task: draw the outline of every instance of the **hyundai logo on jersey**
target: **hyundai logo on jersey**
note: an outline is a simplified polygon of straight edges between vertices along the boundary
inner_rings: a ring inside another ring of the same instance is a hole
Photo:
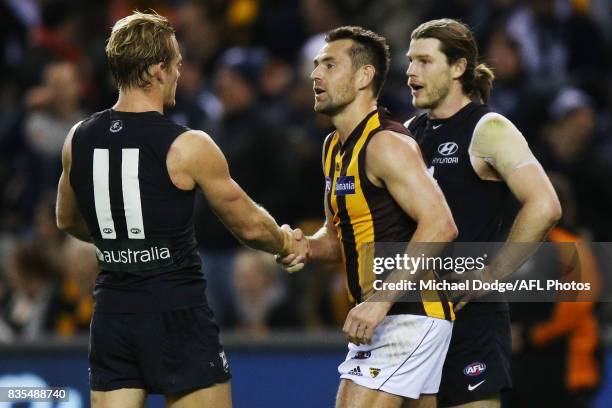
[[[458,145],[456,143],[452,142],[445,142],[447,143],[443,143],[438,146],[438,151],[441,155],[446,156],[452,155],[452,154],[456,153],[458,149]]]
[[[352,194],[355,194],[355,183],[354,176],[342,176],[337,178],[336,182],[335,191],[335,196],[340,196]]]

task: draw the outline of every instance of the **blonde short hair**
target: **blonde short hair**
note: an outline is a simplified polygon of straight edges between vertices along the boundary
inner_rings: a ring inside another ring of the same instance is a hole
[[[117,21],[113,27],[106,48],[106,53],[109,63],[111,72],[119,88],[141,87],[145,88],[150,85],[148,68],[161,62],[168,64],[176,57],[177,51],[172,39],[175,31],[166,18],[152,11],[145,14],[138,11]]]

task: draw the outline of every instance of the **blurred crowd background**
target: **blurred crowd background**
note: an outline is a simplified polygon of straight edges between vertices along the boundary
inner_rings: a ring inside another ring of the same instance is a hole
[[[56,230],[54,214],[55,189],[61,169],[60,156],[64,136],[76,121],[114,104],[117,92],[106,64],[104,49],[113,22],[135,10],[153,9],[169,18],[176,28],[184,60],[174,108],[166,112],[174,121],[208,132],[225,153],[234,179],[278,220],[312,232],[321,226],[323,181],[320,165],[321,145],[331,123],[312,112],[312,59],[323,43],[323,32],[344,24],[362,25],[388,37],[394,60],[380,101],[400,121],[415,115],[406,83],[407,51],[412,29],[430,18],[455,17],[470,25],[478,38],[482,58],[497,75],[489,105],[516,123],[551,177],[563,202],[564,218],[550,239],[560,241],[612,241],[612,2],[605,0],[170,0],[131,1],[3,0],[0,4],[0,259],[0,343],[40,338],[48,335],[69,336],[87,333],[92,310],[91,291],[98,271],[92,247],[74,240]],[[208,296],[220,326],[262,336],[277,328],[316,331],[341,325],[348,309],[344,275],[337,266],[310,265],[303,272],[289,276],[280,271],[269,256],[242,249],[199,198],[195,209],[197,234],[209,284]],[[601,380],[601,352],[610,341],[610,309],[596,301],[566,311],[563,305],[548,304],[515,311],[515,344],[518,367],[545,357],[561,365],[559,385],[576,395],[594,391]],[[597,274],[606,258],[594,251],[587,267]],[[602,279],[602,290],[608,290],[607,279]],[[569,379],[564,372],[582,373]]]

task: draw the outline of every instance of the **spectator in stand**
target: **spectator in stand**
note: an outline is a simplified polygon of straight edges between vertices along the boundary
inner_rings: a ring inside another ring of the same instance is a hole
[[[554,86],[562,85],[568,81],[572,76],[576,79],[588,79],[588,75],[595,73],[604,73],[606,65],[605,54],[605,41],[601,33],[595,24],[588,16],[575,11],[569,1],[543,0],[527,1],[509,17],[506,28],[511,35],[519,42],[522,54],[528,71],[534,78]]]
[[[491,107],[511,120],[522,131],[528,140],[534,136],[535,125],[530,121],[534,107],[534,99],[537,94],[525,68],[518,42],[507,32],[503,29],[497,29],[490,37],[484,55],[485,60],[489,63],[495,74],[495,85],[492,89],[489,101]]]
[[[43,82],[38,86],[29,90],[26,99],[26,104],[30,110],[24,121],[24,130],[26,143],[32,155],[32,170],[31,187],[38,191],[44,191],[51,188],[55,188],[61,172],[61,150],[65,136],[73,125],[84,117],[84,113],[80,108],[80,95],[81,91],[78,67],[72,62],[65,61],[49,63],[44,69]]]
[[[513,343],[513,390],[505,396],[508,407],[547,406],[574,408],[592,407],[592,400],[601,382],[601,359],[599,339],[599,325],[595,311],[601,288],[601,277],[597,261],[587,240],[575,233],[580,229],[576,221],[574,196],[569,182],[560,175],[550,175],[564,209],[563,217],[555,229],[550,233],[550,240],[558,245],[559,269],[574,265],[569,273],[574,281],[591,282],[591,291],[572,294],[574,300],[565,293],[561,297],[567,300],[554,303],[511,303]],[[525,266],[538,270],[537,256]],[[557,271],[562,276],[569,271]],[[543,265],[550,266],[549,260]]]
[[[52,329],[55,334],[66,337],[78,334],[88,334],[91,319],[93,312],[93,299],[92,295],[96,278],[99,271],[96,259],[95,249],[93,245],[69,238],[61,253],[63,261],[61,272],[61,283],[56,294],[54,301],[50,306],[50,315],[54,317]]]
[[[288,203],[290,198],[287,194],[289,181],[296,181],[292,176],[292,156],[286,136],[278,124],[267,122],[260,103],[259,80],[261,70],[267,61],[267,54],[264,50],[237,47],[229,50],[221,57],[214,79],[214,89],[223,109],[219,122],[208,128],[227,159],[231,175],[253,199],[267,209],[281,223],[287,222]],[[195,217],[196,233],[204,258],[204,271],[210,288],[208,292],[210,304],[220,324],[224,326],[231,303],[231,283],[230,279],[234,256],[238,247],[237,241],[221,223],[199,196],[196,200],[196,210]]]
[[[27,89],[41,82],[44,67],[55,61],[69,61],[75,63],[84,62],[82,45],[78,42],[81,38],[81,3],[75,0],[55,0],[41,2],[40,11],[42,24],[32,29],[30,47],[26,49],[22,58],[21,67],[18,73],[22,89]]]
[[[281,272],[271,256],[263,253],[249,250],[241,250],[237,255],[233,272],[234,305],[237,330],[245,331],[251,334],[260,335],[267,334],[271,328],[284,328],[300,326],[302,323],[297,312],[295,302],[288,298],[286,288],[281,279],[285,274]]]
[[[4,310],[1,317],[6,324],[4,329],[9,329],[10,333],[5,333],[2,337],[8,336],[14,339],[32,340],[40,337],[49,332],[53,325],[54,317],[50,313],[50,308],[55,294],[59,276],[59,272],[37,247],[30,245],[18,244],[8,256],[7,269],[11,290]]]
[[[612,179],[612,169],[609,158],[612,153],[612,141],[608,128],[598,120],[593,100],[584,92],[578,89],[568,87],[559,91],[549,108],[549,114],[552,120],[542,132],[540,158],[547,170],[559,172],[569,179],[576,193],[577,209],[577,223],[591,230],[594,241],[612,241],[612,215],[609,210],[612,206],[612,184],[604,181]]]

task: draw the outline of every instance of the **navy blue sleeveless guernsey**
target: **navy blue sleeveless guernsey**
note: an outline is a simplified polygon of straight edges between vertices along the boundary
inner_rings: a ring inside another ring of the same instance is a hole
[[[448,119],[430,119],[426,113],[417,116],[409,123],[408,128],[419,144],[426,163],[444,194],[453,215],[458,231],[456,242],[493,242],[506,240],[502,233],[502,222],[509,196],[509,190],[504,182],[482,180],[473,169],[468,151],[476,125],[483,116],[491,111],[487,106],[471,102]],[[470,302],[462,311],[463,316],[476,312],[507,310],[507,303],[486,303]]]
[[[100,271],[94,288],[95,310],[99,312],[153,312],[192,307],[205,303],[205,282],[197,249],[192,218],[195,190],[183,191],[174,186],[168,174],[166,159],[170,146],[177,137],[189,129],[173,122],[158,112],[120,112],[109,109],[94,114],[82,122],[75,131],[72,142],[72,164],[70,174],[70,182],[75,193],[78,205],[93,238]]]

